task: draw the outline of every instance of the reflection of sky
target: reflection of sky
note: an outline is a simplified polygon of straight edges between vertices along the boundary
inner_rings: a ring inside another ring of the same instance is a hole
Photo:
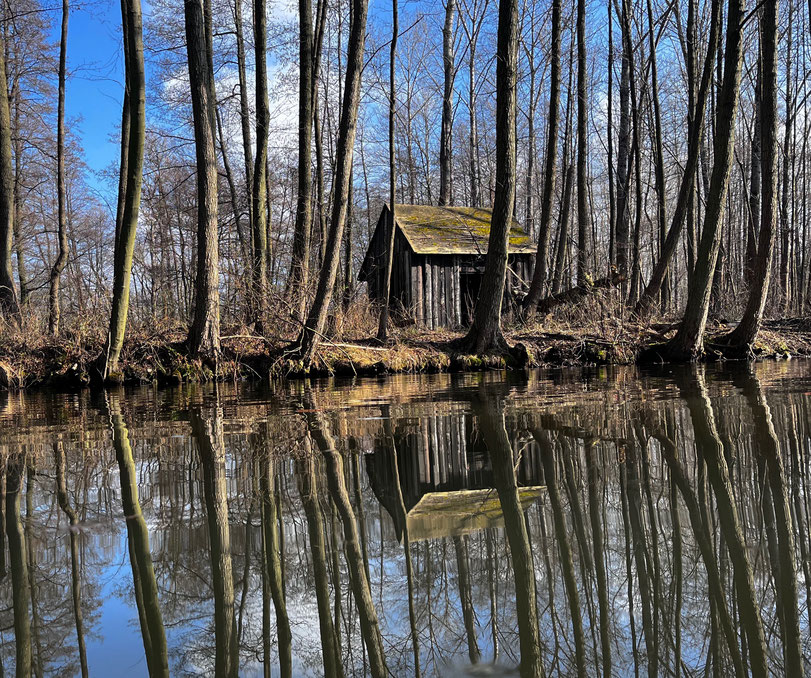
[[[94,668],[99,674],[112,676],[118,673],[129,676],[148,676],[137,612],[130,595],[132,587],[132,574],[127,554],[126,532],[121,534],[115,553],[110,553],[110,564],[102,569],[99,574],[99,582],[106,582],[100,589],[98,598],[101,602],[96,622],[93,628],[94,634],[88,638],[87,649],[89,666]]]
[[[30,570],[37,584],[42,639],[53,645],[43,656],[54,659],[45,672],[76,656],[70,592],[70,557],[66,518],[55,503],[51,443],[56,435],[65,446],[70,502],[83,518],[80,542],[87,649],[92,674],[147,675],[137,611],[132,596],[132,576],[120,496],[118,469],[109,441],[106,417],[86,400],[42,395],[0,401],[0,421],[7,451],[15,452],[12,431],[23,440],[38,469],[33,489],[30,531],[37,564]],[[133,393],[125,413],[136,459],[135,470],[149,536],[173,675],[210,673],[214,651],[213,606],[207,534],[199,458],[184,415],[189,401],[203,396],[144,390]],[[242,392],[239,401],[223,388],[226,465],[236,608],[240,607],[248,532],[251,540],[250,568],[245,606],[241,675],[261,675],[262,587],[258,564],[261,535],[257,505],[246,530],[251,491],[249,432],[264,431],[271,447],[287,454],[304,433],[302,421],[287,405],[280,411],[266,393]],[[412,543],[422,663],[427,676],[445,662],[464,664],[467,653],[453,540],[448,538]],[[404,555],[388,511],[377,503],[363,460],[359,462],[373,601],[380,617],[389,666],[394,675],[408,674],[412,661]],[[292,625],[294,674],[317,676],[322,674],[318,617],[306,538],[307,529],[292,461],[277,463],[284,514],[287,604]],[[489,575],[494,576],[502,660],[506,666],[516,661],[518,643],[514,588],[504,531],[492,531],[497,564],[487,561],[486,532],[474,532],[469,538],[470,574],[479,648],[485,662],[491,658]],[[596,457],[606,486],[600,509],[605,528],[605,548],[617,675],[633,672],[624,532],[616,458],[601,444]],[[554,620],[568,658],[570,622],[548,498],[544,496],[527,511],[538,590],[541,634],[550,655]],[[584,399],[561,407],[559,395],[544,401],[548,382],[522,387],[512,395],[523,410],[510,412],[506,422],[510,431],[534,409],[552,411],[573,427],[592,419],[602,426],[622,426],[627,419],[608,420],[605,413],[628,412],[624,379],[612,382],[589,383]],[[686,516],[683,512],[684,564],[682,661],[690,669],[702,668],[706,659],[709,627],[706,578]],[[372,449],[382,440],[379,389],[365,394],[350,389],[319,392],[322,408],[340,447],[357,434]],[[412,428],[425,417],[470,415],[445,382],[432,376],[425,384],[413,380],[402,381],[401,396],[414,386],[415,400],[390,409],[390,416]],[[652,497],[659,515],[659,546],[665,602],[670,600],[672,536],[667,485],[662,481],[663,463],[654,444],[649,449]],[[734,440],[743,491],[753,490],[753,467],[746,464],[752,421],[730,416],[741,399],[730,395],[719,381],[713,387],[719,416],[741,424]],[[777,435],[787,431],[786,397],[808,404],[808,365],[780,367],[796,371],[796,381],[781,375],[781,394],[770,394]],[[762,547],[762,526],[754,522],[745,525],[757,567],[755,579],[767,624],[775,621],[767,554]],[[4,669],[13,665],[14,645],[9,575],[0,584],[0,623]],[[345,655],[346,663],[361,671],[360,633],[350,600],[348,571],[341,553],[341,592],[345,615],[352,629],[352,656]],[[571,535],[588,647],[592,643],[587,610],[597,604],[593,582],[584,589],[583,567],[573,530]],[[668,394],[661,381],[645,392],[683,421],[683,404]],[[576,473],[581,510],[588,521],[585,479]],[[691,434],[682,436],[686,467],[694,468]],[[643,645],[639,593],[633,599],[637,638]],[[544,553],[549,558],[556,606],[552,616]],[[347,396],[357,403],[339,427]],[[774,656],[781,655],[777,633],[770,636]],[[545,515],[546,542],[540,534],[540,508]],[[798,607],[805,608],[805,585],[801,582]],[[569,387],[583,391],[583,383],[573,379]],[[331,542],[330,519],[325,524],[326,541]],[[355,496],[350,463],[349,494]],[[672,623],[663,611],[662,629]],[[801,616],[802,632],[807,636],[808,624]],[[25,522],[26,496],[20,504]]]

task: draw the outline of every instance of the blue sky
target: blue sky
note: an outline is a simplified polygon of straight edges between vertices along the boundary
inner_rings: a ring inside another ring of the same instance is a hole
[[[84,158],[92,174],[88,178],[91,185],[99,191],[107,188],[102,178],[93,176],[118,159],[118,146],[113,138],[120,123],[123,98],[123,68],[122,41],[120,33],[120,4],[112,0],[92,0],[88,3],[71,3],[68,39],[68,60],[69,78],[66,88],[66,115],[69,120],[79,120],[78,131],[84,151]],[[59,39],[59,14],[54,14],[52,39],[56,45]]]

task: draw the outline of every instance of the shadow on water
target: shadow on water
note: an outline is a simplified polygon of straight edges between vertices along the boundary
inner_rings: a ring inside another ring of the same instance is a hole
[[[0,675],[359,676],[503,675],[540,676],[802,676],[810,670],[811,363],[796,363],[651,371],[628,369],[520,374],[441,375],[344,382],[304,382],[264,389],[238,388],[116,391],[101,395],[48,393],[7,395],[0,403]]]

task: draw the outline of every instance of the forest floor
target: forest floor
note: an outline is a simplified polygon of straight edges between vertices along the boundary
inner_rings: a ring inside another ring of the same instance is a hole
[[[129,335],[120,359],[125,383],[154,383],[167,384],[218,379],[223,381],[336,375],[361,376],[391,373],[454,372],[560,366],[584,366],[635,363],[642,353],[667,341],[676,332],[677,322],[664,319],[640,325],[605,314],[585,323],[581,318],[546,318],[529,325],[506,326],[505,334],[513,349],[509,355],[464,355],[454,347],[463,332],[444,330],[428,331],[410,327],[394,328],[392,341],[383,346],[374,339],[370,323],[352,324],[353,330],[336,331],[333,338],[322,341],[313,365],[308,369],[292,358],[282,337],[273,341],[253,335],[243,328],[223,335],[221,360],[216,366],[189,358],[183,347],[185,335],[181,329],[135,329]],[[77,388],[91,385],[94,362],[102,349],[102,340],[68,332],[58,339],[29,332],[0,332],[0,388],[46,386]],[[811,355],[811,318],[765,321],[751,357],[784,359]],[[733,326],[717,321],[708,322],[705,360],[724,359],[713,347],[713,341],[731,330]]]

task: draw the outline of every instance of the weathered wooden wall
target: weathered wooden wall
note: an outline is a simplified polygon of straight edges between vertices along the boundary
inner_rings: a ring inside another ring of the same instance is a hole
[[[447,254],[417,254],[412,251],[409,242],[398,227],[395,237],[394,256],[392,270],[390,302],[392,313],[404,316],[429,329],[446,327],[453,328],[463,326],[467,319],[464,311],[461,284],[461,271],[483,273],[485,257],[473,255]],[[367,255],[370,264],[367,276],[370,300],[381,304],[383,296],[386,255],[386,229],[383,220],[388,218],[388,210],[383,210]],[[516,293],[527,292],[532,275],[533,257],[527,254],[510,255],[504,307],[505,311],[513,306],[512,301]]]

